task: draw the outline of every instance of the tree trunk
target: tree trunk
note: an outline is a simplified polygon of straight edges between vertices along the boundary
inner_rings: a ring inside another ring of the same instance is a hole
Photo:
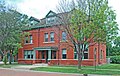
[[[12,58],[12,54],[10,52],[10,57],[9,64],[11,64]]]
[[[80,53],[78,56],[78,69],[81,69],[81,64]]]
[[[77,44],[79,45],[75,45],[77,46],[78,58],[78,69],[81,69],[81,55],[80,44]]]

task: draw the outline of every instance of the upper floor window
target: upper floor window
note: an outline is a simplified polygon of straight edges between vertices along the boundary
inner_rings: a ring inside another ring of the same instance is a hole
[[[47,42],[48,42],[48,33],[45,33],[44,36],[44,41]]]
[[[26,36],[25,39],[25,44],[29,43],[33,43],[33,38],[31,34],[30,36]]]
[[[25,38],[25,43],[29,43],[29,40],[27,35]]]
[[[62,59],[66,59],[67,57],[67,53],[66,49],[63,49],[62,52]]]
[[[50,35],[50,40],[51,42],[54,41],[54,32],[51,32]]]
[[[30,37],[30,43],[33,43],[33,39],[31,34]]]
[[[63,31],[62,34],[62,40],[65,41],[67,40],[67,35],[65,31]]]
[[[103,51],[101,49],[100,54],[100,59],[103,59]]]
[[[57,17],[50,17],[46,19],[46,24],[54,23],[55,22],[55,18]]]
[[[31,20],[30,25],[34,25],[34,21],[32,21]]]

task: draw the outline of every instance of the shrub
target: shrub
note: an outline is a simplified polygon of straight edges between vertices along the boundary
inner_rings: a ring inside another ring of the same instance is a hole
[[[6,66],[7,63],[7,56],[6,54],[3,58],[3,61]]]
[[[120,56],[112,56],[110,57],[111,63],[113,63],[120,64]]]

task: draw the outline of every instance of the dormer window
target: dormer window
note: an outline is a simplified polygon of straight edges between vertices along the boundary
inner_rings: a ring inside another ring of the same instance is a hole
[[[48,17],[50,18],[46,18],[46,24],[54,23],[56,18],[57,17]]]
[[[34,25],[34,21],[32,21],[31,20],[30,25]]]

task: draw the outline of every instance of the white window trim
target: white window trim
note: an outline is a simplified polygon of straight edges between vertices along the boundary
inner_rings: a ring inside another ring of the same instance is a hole
[[[89,60],[89,47],[88,49],[88,53],[87,51],[88,55],[88,59],[81,58],[83,59],[81,60]],[[72,58],[75,60],[78,60],[78,53],[77,55],[77,59]],[[75,52],[74,51],[74,53],[75,53]]]

